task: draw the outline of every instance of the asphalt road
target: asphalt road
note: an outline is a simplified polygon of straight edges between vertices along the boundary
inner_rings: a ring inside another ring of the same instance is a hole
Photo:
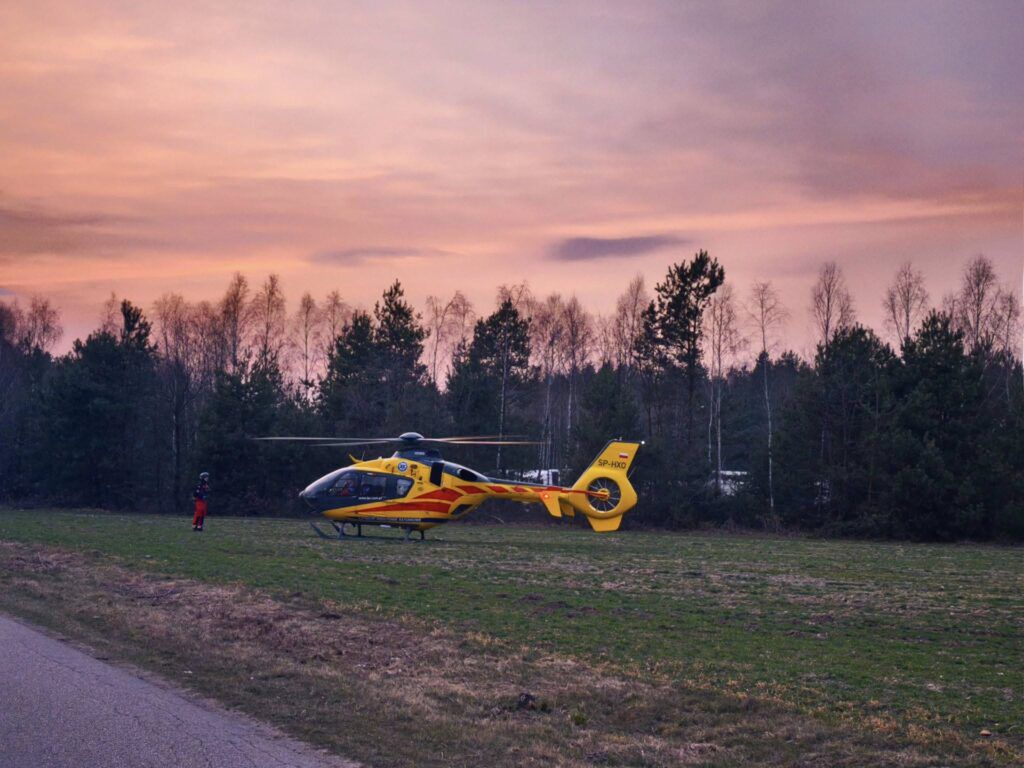
[[[166,684],[145,680],[127,670],[107,664],[15,620],[0,615],[0,768],[247,768],[251,767],[336,768],[356,765],[333,759],[247,718],[190,698]]]

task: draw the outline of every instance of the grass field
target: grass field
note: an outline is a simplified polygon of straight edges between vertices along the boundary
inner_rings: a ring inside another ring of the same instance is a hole
[[[1024,551],[999,547],[906,545],[740,536],[624,532],[600,536],[581,529],[453,525],[433,532],[426,543],[401,544],[396,536],[365,541],[324,542],[296,521],[211,519],[204,535],[193,534],[184,518],[0,509],[0,606],[276,722],[293,733],[373,765],[1012,765],[1024,760]]]

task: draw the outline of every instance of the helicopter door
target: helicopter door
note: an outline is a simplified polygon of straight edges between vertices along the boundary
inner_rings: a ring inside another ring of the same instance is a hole
[[[387,485],[387,476],[368,473],[362,473],[359,489],[359,497],[360,501],[380,500],[386,497]]]
[[[444,465],[444,461],[438,461],[431,464],[429,480],[433,485],[441,486],[443,481],[442,480]]]
[[[389,478],[388,492],[388,498],[404,498],[409,492],[413,485],[413,480],[405,477]]]

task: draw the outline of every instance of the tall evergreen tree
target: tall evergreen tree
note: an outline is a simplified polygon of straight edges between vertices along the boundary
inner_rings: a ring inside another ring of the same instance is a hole
[[[241,364],[236,370],[218,373],[212,393],[200,417],[195,473],[206,471],[211,473],[213,492],[212,507],[214,514],[265,514],[288,506],[303,483],[303,476],[296,474],[287,459],[290,453],[287,447],[269,446],[253,441],[251,437],[272,435],[277,432],[279,412],[286,398],[281,372],[270,361],[254,365]]]
[[[656,298],[644,316],[643,342],[660,347],[665,362],[684,371],[687,387],[687,430],[685,439],[690,443],[694,437],[694,399],[699,377],[704,314],[706,306],[725,278],[724,268],[704,250],[700,250],[691,261],[671,265],[664,281],[656,285]]]
[[[441,421],[434,412],[436,398],[432,396],[432,384],[428,380],[426,367],[421,361],[426,333],[413,309],[405,300],[401,285],[396,280],[375,306],[373,316],[357,311],[335,340],[329,354],[326,374],[320,385],[319,403],[332,434],[375,435],[415,429],[429,431]]]
[[[43,397],[53,371],[53,359],[37,336],[26,332],[24,314],[17,308],[0,303],[0,436],[0,498],[6,499],[26,497],[36,492],[49,464],[46,445],[48,426],[46,422]]]
[[[605,363],[599,370],[586,378],[580,397],[580,420],[575,428],[577,449],[572,457],[572,467],[577,473],[583,471],[610,439],[636,439],[642,433],[641,420],[635,397],[625,377],[615,370],[610,363]]]
[[[103,507],[132,508],[150,499],[154,486],[152,473],[159,467],[159,458],[155,458],[152,423],[155,392],[155,349],[150,340],[150,326],[139,308],[126,301],[120,303],[120,326],[112,332],[100,330],[83,341],[77,340],[70,355],[60,362],[46,401],[49,429],[46,442],[58,493],[69,500]]]
[[[837,329],[828,345],[820,344],[816,364],[823,385],[819,390],[824,397],[823,412],[832,429],[825,451],[821,477],[826,486],[833,524],[845,532],[879,533],[888,510],[891,427],[894,405],[892,388],[898,362],[894,352],[871,331],[861,326]]]
[[[897,422],[898,469],[895,476],[894,504],[897,514],[898,533],[924,539],[951,539],[965,536],[982,537],[989,535],[993,511],[986,501],[988,486],[993,480],[983,459],[990,454],[990,424],[983,407],[982,360],[965,352],[963,331],[955,328],[950,315],[933,311],[927,316],[916,334],[904,346],[904,367],[899,381],[901,406]]]
[[[456,423],[461,433],[504,435],[515,429],[525,427],[517,410],[533,383],[534,378],[530,363],[530,322],[523,317],[507,297],[493,314],[477,322],[471,343],[457,352],[448,384],[448,400]],[[497,452],[497,468],[502,469],[502,452],[500,446]]]
[[[377,364],[386,401],[384,418],[380,426],[390,431],[405,431],[411,429],[431,432],[435,419],[423,419],[431,414],[433,383],[428,380],[426,367],[421,361],[428,332],[422,325],[420,316],[404,298],[404,292],[399,282],[395,281],[384,293],[381,301],[376,304],[374,310],[375,324],[373,336]]]
[[[860,326],[841,328],[831,336],[829,344],[819,343],[814,368],[802,371],[794,396],[782,412],[779,446],[779,498],[784,522],[849,534],[859,533],[876,535],[884,532],[890,500],[891,482],[891,425],[895,405],[892,390],[898,362],[892,350],[872,332]],[[822,423],[832,424],[827,443],[821,445]]]
[[[326,374],[320,384],[319,403],[326,420],[329,434],[344,435],[373,435],[380,426],[385,416],[385,401],[372,317],[364,312],[356,312],[335,340],[329,355]]]

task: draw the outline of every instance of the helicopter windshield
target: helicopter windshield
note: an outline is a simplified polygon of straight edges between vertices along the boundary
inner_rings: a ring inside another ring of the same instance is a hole
[[[353,497],[359,495],[359,473],[355,472],[342,472],[335,480],[335,481],[328,490],[328,495],[342,497]]]
[[[320,478],[308,485],[301,495],[308,498],[325,495],[328,490],[331,489],[335,482],[341,475],[345,474],[345,470],[337,470]]]

